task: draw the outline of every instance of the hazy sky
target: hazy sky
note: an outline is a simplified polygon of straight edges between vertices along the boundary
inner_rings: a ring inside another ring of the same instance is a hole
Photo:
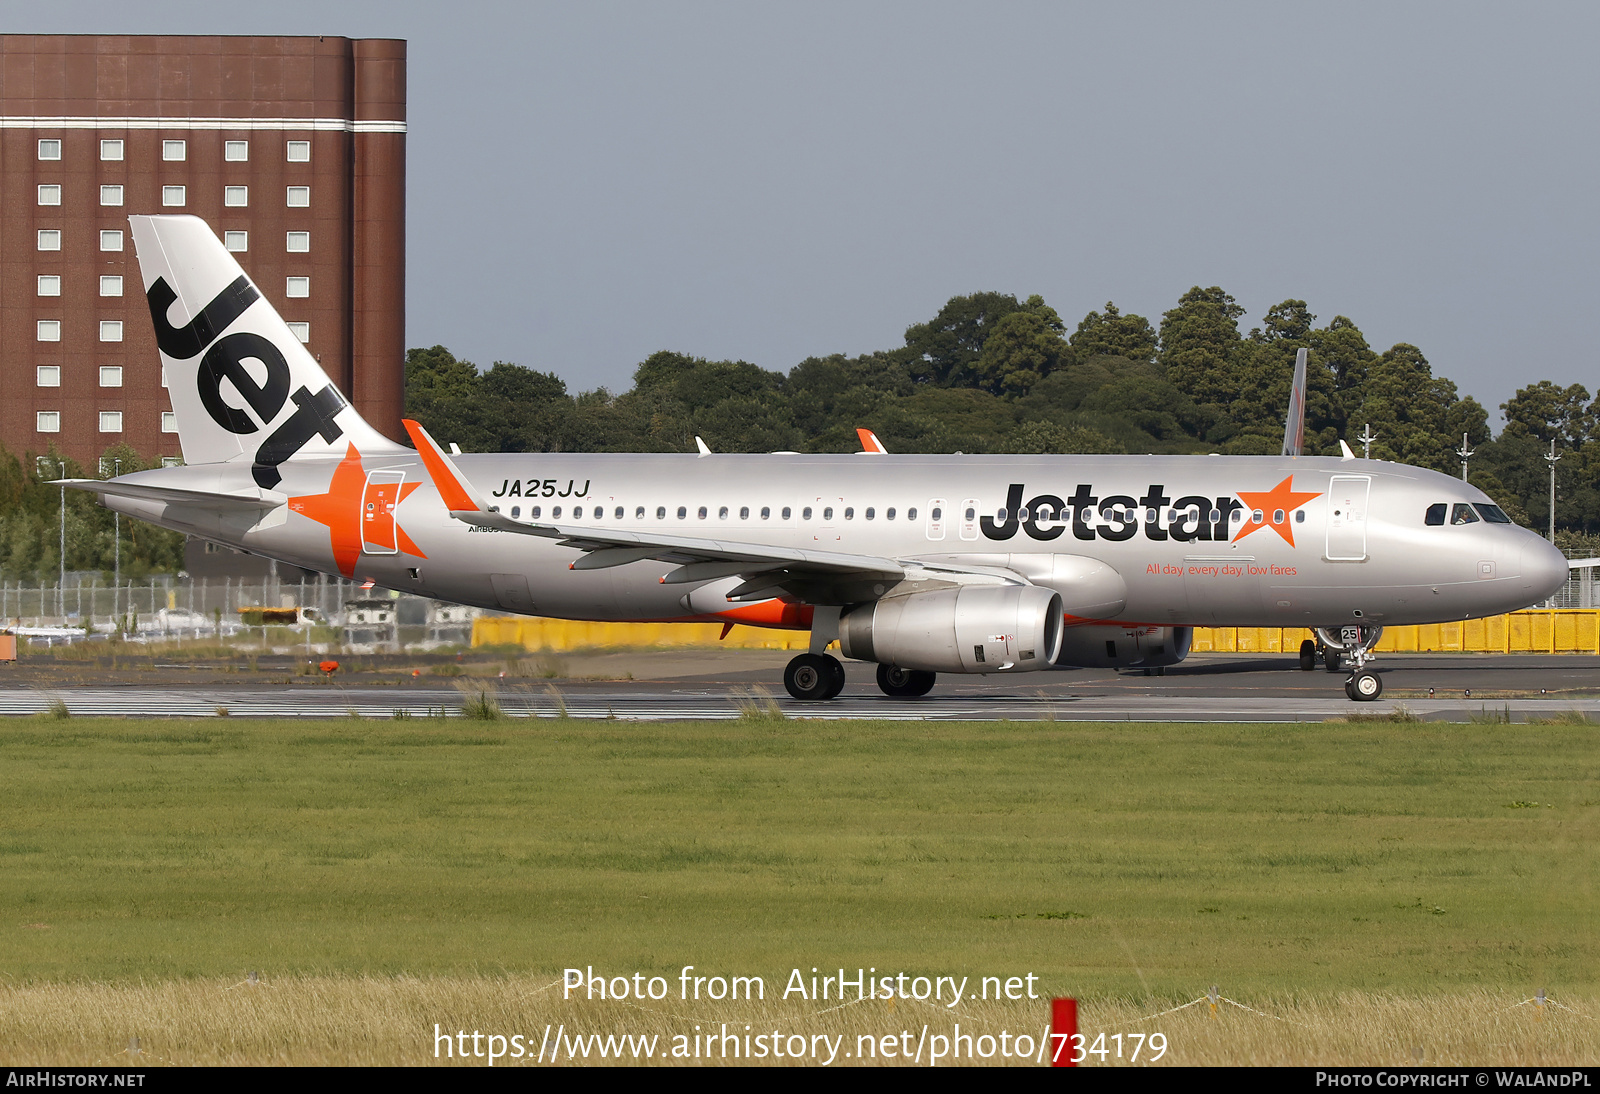
[[[8,32],[341,34],[409,39],[408,345],[442,344],[484,366],[499,358],[559,373],[573,389],[628,387],[636,363],[661,348],[787,369],[808,355],[890,348],[952,295],[986,289],[1044,296],[1070,325],[1108,299],[1155,322],[1190,285],[1221,285],[1247,308],[1246,330],[1281,298],[1304,298],[1321,322],[1349,315],[1378,350],[1405,340],[1491,410],[1535,378],[1596,387],[1597,192],[1600,8],[1592,4],[798,3],[211,3],[0,3]]]

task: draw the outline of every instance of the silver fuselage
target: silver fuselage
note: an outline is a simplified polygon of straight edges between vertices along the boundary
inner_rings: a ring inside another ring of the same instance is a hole
[[[1079,556],[1111,567],[1126,586],[1123,604],[1102,618],[1129,625],[1334,626],[1356,619],[1387,625],[1461,620],[1518,609],[1549,597],[1566,577],[1565,560],[1546,540],[1518,526],[1484,522],[1427,526],[1423,517],[1430,504],[1488,501],[1481,491],[1446,475],[1394,463],[1309,457],[856,455],[466,454],[454,463],[488,501],[516,519],[912,559],[936,559],[1026,571],[1044,555]],[[184,505],[108,497],[106,504],[134,516],[293,564],[444,600],[545,616],[599,620],[675,620],[713,617],[691,587],[660,582],[670,565],[650,560],[598,570],[569,569],[579,553],[554,541],[473,527],[451,518],[419,460],[390,454],[363,459],[364,488],[332,490],[336,460],[300,458],[283,463],[280,495],[321,500],[308,518],[305,503],[231,516]],[[248,463],[176,467],[125,477],[202,490],[231,492],[251,487]],[[380,525],[388,518],[373,484],[387,484],[395,533],[371,525],[374,497]]]

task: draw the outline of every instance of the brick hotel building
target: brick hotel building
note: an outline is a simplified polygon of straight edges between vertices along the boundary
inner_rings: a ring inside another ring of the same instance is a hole
[[[406,52],[404,41],[326,37],[252,37],[0,35],[0,440],[14,455],[58,449],[94,472],[94,457],[123,442],[147,457],[179,455],[179,446],[127,221],[129,214],[188,213],[205,219],[360,412],[381,431],[399,437],[403,395],[405,128]]]

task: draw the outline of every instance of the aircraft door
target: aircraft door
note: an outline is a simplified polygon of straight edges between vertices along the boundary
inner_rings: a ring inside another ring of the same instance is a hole
[[[1334,561],[1363,561],[1367,558],[1366,541],[1366,527],[1371,480],[1370,476],[1354,476],[1336,475],[1331,478],[1328,499],[1329,509],[1325,558]]]
[[[979,499],[969,498],[962,501],[959,515],[960,519],[959,536],[962,540],[973,541],[978,538],[979,521]]]
[[[361,501],[362,550],[369,554],[395,554],[396,550],[394,511],[399,499],[404,471],[372,471],[368,476]]]
[[[926,538],[931,541],[940,541],[945,538],[948,515],[948,500],[941,498],[935,498],[928,501],[925,529]]]

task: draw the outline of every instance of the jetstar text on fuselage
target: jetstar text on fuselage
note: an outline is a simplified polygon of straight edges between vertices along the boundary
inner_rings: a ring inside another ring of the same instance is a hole
[[[1270,492],[1252,493],[1250,498],[1284,499],[1273,510],[1250,510],[1233,495],[1171,497],[1162,484],[1151,484],[1139,497],[1131,494],[1098,495],[1093,484],[1079,484],[1069,498],[1043,492],[1024,501],[1025,484],[1010,484],[1005,505],[999,514],[985,515],[978,522],[984,538],[1000,541],[1012,539],[1020,530],[1035,540],[1050,541],[1069,533],[1078,540],[1128,541],[1141,534],[1150,541],[1228,541],[1232,524],[1240,524],[1236,539],[1268,525],[1293,547],[1291,524],[1294,512],[1319,493],[1294,493],[1287,478]]]

